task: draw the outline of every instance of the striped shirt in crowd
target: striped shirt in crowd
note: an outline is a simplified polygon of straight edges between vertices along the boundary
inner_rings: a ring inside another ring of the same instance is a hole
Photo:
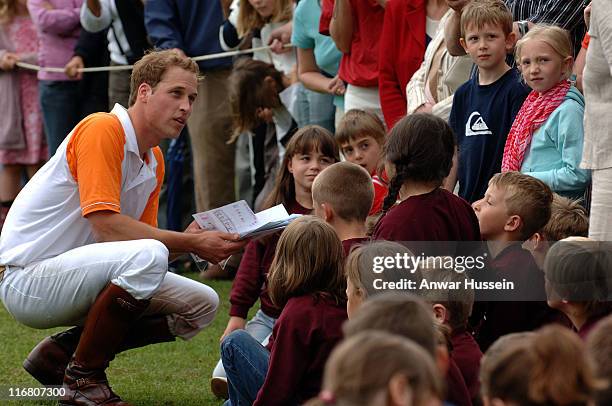
[[[590,3],[590,0],[505,0],[506,4],[512,12],[515,21],[527,20],[536,23],[545,23],[559,26],[569,31],[574,47],[576,54],[580,48],[583,37],[586,31],[583,15],[584,8]]]

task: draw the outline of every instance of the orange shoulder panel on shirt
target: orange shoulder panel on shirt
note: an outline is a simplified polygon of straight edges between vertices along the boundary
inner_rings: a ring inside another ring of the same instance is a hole
[[[118,118],[114,115],[109,113],[97,113],[89,116],[80,122],[74,130],[68,143],[66,153],[67,162],[71,173],[79,188],[80,203],[83,216],[96,211],[108,210],[121,213],[120,202],[122,171],[122,162],[124,158],[125,133]]]
[[[140,218],[141,221],[154,227],[158,227],[157,219],[159,203],[159,195],[163,183],[165,170],[164,163],[164,158],[160,147],[154,147],[152,150],[155,158],[157,162],[156,173],[157,184],[155,189],[150,196],[144,211]]]

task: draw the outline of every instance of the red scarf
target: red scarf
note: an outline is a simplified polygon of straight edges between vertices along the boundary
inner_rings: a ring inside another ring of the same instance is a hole
[[[544,124],[552,113],[564,100],[570,88],[570,82],[567,80],[563,80],[541,96],[538,92],[533,91],[529,94],[518,113],[514,121],[506,141],[501,168],[502,172],[511,171],[519,171],[522,165],[526,152],[530,145],[533,134]]]

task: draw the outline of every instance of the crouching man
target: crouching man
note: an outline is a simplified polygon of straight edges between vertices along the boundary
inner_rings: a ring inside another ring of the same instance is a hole
[[[111,113],[96,113],[82,120],[66,138],[54,156],[30,181],[18,196],[8,215],[0,240],[0,299],[16,320],[30,327],[43,329],[60,326],[76,326],[64,332],[46,338],[34,348],[23,364],[27,371],[45,385],[63,385],[67,393],[59,403],[70,405],[127,404],[111,391],[104,371],[118,352],[153,343],[171,341],[177,336],[188,340],[213,321],[218,305],[218,296],[211,288],[198,282],[167,272],[169,254],[192,252],[215,263],[240,250],[245,244],[236,235],[202,230],[193,223],[182,233],[157,229],[158,198],[164,175],[164,163],[159,144],[162,139],[177,137],[186,123],[197,95],[198,65],[175,50],[149,53],[134,66],[131,81],[130,107],[115,106]]]

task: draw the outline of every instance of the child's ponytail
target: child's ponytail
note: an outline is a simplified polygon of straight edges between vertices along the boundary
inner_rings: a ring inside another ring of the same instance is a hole
[[[442,119],[430,114],[417,113],[405,117],[397,123],[390,132],[384,148],[384,158],[387,163],[393,165],[395,173],[390,182],[388,194],[384,201],[383,208],[383,213],[387,212],[395,203],[402,185],[408,180],[420,183],[429,183],[441,185],[443,180],[450,172],[452,165],[452,160],[455,150],[455,138],[449,125]]]

